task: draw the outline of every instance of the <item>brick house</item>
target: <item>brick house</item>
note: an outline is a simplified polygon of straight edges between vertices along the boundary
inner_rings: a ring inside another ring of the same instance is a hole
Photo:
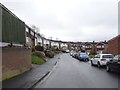
[[[106,44],[102,42],[97,43],[95,46],[97,47],[95,49],[96,53],[103,53],[104,49],[105,51],[105,46]]]
[[[85,44],[85,49],[86,53],[90,54],[91,51],[93,46],[91,42],[90,44],[89,42]]]
[[[92,49],[90,49],[90,53],[93,54],[106,53],[105,50],[106,52],[107,44],[109,44],[105,41],[101,41],[103,42],[92,42],[91,47],[92,45]]]
[[[113,38],[108,41],[107,52],[108,53],[110,53],[114,55],[120,54],[120,35],[117,36]]]

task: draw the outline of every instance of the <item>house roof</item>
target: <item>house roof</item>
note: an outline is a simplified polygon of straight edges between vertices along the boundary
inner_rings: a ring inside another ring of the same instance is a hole
[[[120,38],[120,34],[116,36],[109,40],[108,41],[108,42],[118,38]]]

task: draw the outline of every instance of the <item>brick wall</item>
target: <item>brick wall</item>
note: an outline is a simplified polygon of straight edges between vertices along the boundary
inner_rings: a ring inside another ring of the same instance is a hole
[[[31,67],[31,50],[29,49],[27,49],[19,47],[11,47],[13,48],[5,47],[7,48],[2,48],[2,79],[4,80],[20,74],[30,69]]]
[[[117,36],[110,40],[108,42],[107,52],[112,54],[115,55],[120,54],[120,35],[118,36]]]

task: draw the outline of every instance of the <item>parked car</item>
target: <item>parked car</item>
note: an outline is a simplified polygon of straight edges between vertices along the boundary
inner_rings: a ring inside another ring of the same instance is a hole
[[[76,56],[77,52],[75,50],[72,55],[72,57],[76,58]]]
[[[76,52],[74,56],[77,60],[79,53],[79,52]]]
[[[70,56],[72,56],[74,52],[72,49],[70,52]]]
[[[120,73],[120,55],[116,55],[114,58],[107,62],[106,69],[107,72],[115,71]]]
[[[84,53],[80,53],[78,57],[79,60],[82,61],[89,61],[89,57],[88,54]]]
[[[67,53],[71,52],[67,49],[64,51]]]
[[[91,58],[91,63],[92,67],[93,65],[97,65],[100,69],[100,67],[106,65],[108,61],[110,61],[113,57],[113,55],[111,54],[99,54],[95,55],[95,56],[92,60]]]

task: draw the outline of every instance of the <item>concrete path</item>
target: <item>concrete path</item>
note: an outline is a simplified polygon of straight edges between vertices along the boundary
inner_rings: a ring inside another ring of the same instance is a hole
[[[2,88],[30,88],[36,84],[38,82],[45,76],[50,72],[55,65],[56,63],[59,59],[60,54],[57,55],[53,58],[47,61],[45,64],[37,66],[35,69],[35,66],[32,70],[25,72],[25,73],[15,77],[11,79],[7,80],[2,83]]]

